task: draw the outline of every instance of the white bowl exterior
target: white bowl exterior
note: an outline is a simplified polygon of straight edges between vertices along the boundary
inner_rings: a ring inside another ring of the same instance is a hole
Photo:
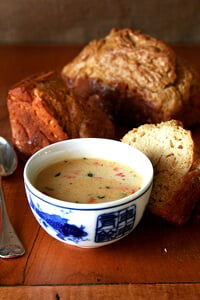
[[[147,157],[139,151],[123,143],[114,140],[87,138],[89,139],[78,139],[68,140],[54,144],[42,149],[31,157],[26,164],[24,172],[25,189],[29,203],[34,215],[42,227],[51,235],[55,238],[63,242],[81,247],[90,247],[90,248],[102,246],[113,242],[129,234],[138,224],[142,216],[149,199],[151,191],[153,175],[153,169],[151,164]],[[98,204],[80,204],[67,202],[54,199],[43,194],[34,188],[33,182],[39,171],[49,164],[64,159],[77,158],[79,157],[93,157],[116,161],[132,166],[143,177],[144,183],[144,187],[139,191],[134,194],[119,200],[115,201]]]
[[[92,208],[94,209],[80,209],[68,208],[47,202],[36,195],[26,186],[26,192],[29,203],[33,213],[40,225],[53,237],[63,242],[81,247],[87,247],[91,248],[98,247],[111,243],[123,237],[131,232],[138,224],[142,216],[148,201],[151,190],[151,185],[149,188],[142,196],[137,199],[124,204],[108,207],[104,209]],[[101,223],[101,218],[106,218],[108,219]],[[123,218],[122,213],[125,217]]]

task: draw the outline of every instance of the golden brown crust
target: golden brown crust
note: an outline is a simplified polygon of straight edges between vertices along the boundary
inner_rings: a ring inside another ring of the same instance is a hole
[[[162,204],[158,205],[149,205],[149,210],[154,214],[158,215],[170,223],[177,226],[182,226],[186,224],[189,220],[195,207],[199,200],[200,196],[200,171],[199,167],[192,170],[185,175],[183,179],[182,184],[178,187],[176,192],[170,200],[169,202],[163,203],[164,209],[162,209]]]
[[[84,91],[84,84],[88,85],[85,92],[91,96],[93,94],[99,96],[100,104],[105,108],[110,93],[111,99],[111,106],[114,112],[119,112],[117,116],[125,120],[130,124],[135,126],[145,123],[156,123],[174,118],[179,119],[187,126],[193,126],[199,122],[200,110],[199,98],[200,84],[199,75],[185,62],[180,59],[169,45],[158,39],[144,34],[140,31],[135,31],[128,29],[112,29],[110,33],[103,39],[90,42],[73,61],[65,66],[62,71],[62,75],[68,85],[77,91]],[[190,117],[195,114],[197,117]]]
[[[101,137],[114,138],[114,126],[110,117],[98,107],[70,93],[60,75],[52,71],[51,72],[33,75],[23,80],[10,89],[7,102],[8,106],[13,142],[18,151],[24,155],[29,156],[45,146],[55,142],[69,138],[86,137]]]
[[[13,142],[18,151],[29,156],[41,148],[50,144],[51,143],[69,138],[68,137],[67,133],[63,131],[64,122],[60,112],[64,105],[64,92],[58,95],[57,88],[61,88],[59,79],[55,72],[48,72],[31,76],[21,81],[11,88],[8,94],[8,102],[7,100],[8,108],[13,140]],[[49,105],[50,101],[58,97],[60,99],[54,107]],[[63,83],[62,90],[67,89]]]
[[[181,96],[181,108],[171,117],[181,120],[184,124],[185,127],[191,127],[200,124],[200,74],[189,62],[182,59],[178,57],[177,60],[177,76],[178,80],[177,83],[177,87]]]

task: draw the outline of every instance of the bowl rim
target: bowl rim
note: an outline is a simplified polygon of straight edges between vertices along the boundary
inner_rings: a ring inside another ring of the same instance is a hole
[[[47,203],[68,209],[81,210],[100,210],[117,206],[120,206],[137,200],[145,194],[152,187],[153,183],[154,170],[151,162],[149,158],[141,151],[134,147],[122,142],[118,140],[115,140],[103,138],[76,138],[74,139],[70,139],[57,142],[44,147],[33,154],[27,161],[24,167],[23,175],[24,179],[24,184],[26,189],[39,199]],[[150,170],[150,175],[148,181],[144,185],[144,186],[137,191],[135,193],[122,198],[106,202],[96,203],[78,203],[56,199],[41,192],[32,184],[27,175],[28,169],[33,160],[36,159],[44,154],[49,152],[53,148],[63,144],[74,143],[77,141],[86,142],[90,140],[92,142],[98,141],[98,142],[102,141],[106,141],[118,144],[122,144],[124,148],[130,149],[144,158],[149,166]]]

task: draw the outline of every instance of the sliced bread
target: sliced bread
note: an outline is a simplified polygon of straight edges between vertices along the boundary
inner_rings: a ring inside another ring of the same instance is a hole
[[[148,207],[151,212],[176,225],[184,225],[189,219],[196,203],[200,197],[200,174],[199,163],[195,157],[195,148],[193,139],[190,131],[183,128],[182,122],[171,120],[170,121],[162,122],[158,124],[146,124],[141,126],[130,131],[122,138],[122,142],[126,143],[135,147],[143,152],[148,156],[152,163],[154,168],[154,182],[151,196]]]

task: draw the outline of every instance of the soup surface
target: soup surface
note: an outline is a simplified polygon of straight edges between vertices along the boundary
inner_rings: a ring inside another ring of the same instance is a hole
[[[36,178],[35,185],[40,191],[52,197],[66,201],[80,203],[95,203],[106,202],[122,198],[136,192],[142,186],[142,180],[141,176],[128,166],[119,163],[106,160],[89,158],[84,158],[65,160],[52,164],[41,171]]]

